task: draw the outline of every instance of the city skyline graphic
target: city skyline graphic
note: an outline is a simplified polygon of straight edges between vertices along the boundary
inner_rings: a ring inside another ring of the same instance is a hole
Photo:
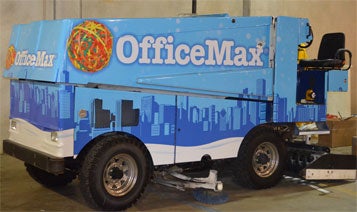
[[[274,102],[262,101],[244,101],[232,99],[221,99],[186,96],[163,95],[176,99],[172,101],[167,101],[158,94],[135,93],[122,91],[96,89],[93,93],[88,94],[92,99],[83,99],[77,96],[78,101],[86,102],[83,110],[89,111],[85,117],[77,117],[78,111],[74,111],[74,87],[61,85],[13,80],[11,84],[11,118],[23,118],[43,130],[51,131],[75,128],[75,150],[79,151],[88,141],[103,133],[111,131],[123,131],[135,135],[144,142],[185,146],[206,144],[218,140],[230,137],[244,137],[249,130],[257,125],[268,122],[290,122],[303,120],[308,121],[321,121],[325,119],[326,105],[297,105],[291,108],[287,108],[287,102],[293,100],[278,95],[274,95]],[[266,85],[264,78],[256,81],[256,91],[243,90],[243,94],[255,93],[265,95]],[[137,117],[133,114],[132,120],[123,125],[122,114],[123,110],[126,113],[137,111]],[[96,125],[95,114],[101,112],[99,116],[102,124]],[[101,97],[110,94],[110,100]],[[122,97],[121,93],[126,93],[126,98]]]
[[[123,101],[128,101],[128,99],[121,99],[121,96],[113,91],[109,102],[100,98],[101,94],[96,95],[89,103],[93,109],[96,101],[101,101],[101,106],[98,111],[105,111],[107,118],[107,122],[113,124],[102,128],[93,128],[91,123],[90,117],[80,120],[77,125],[79,129],[77,132],[78,140],[86,140],[91,139],[104,132],[109,131],[123,131],[135,135],[146,143],[152,143],[184,146],[199,145],[205,144],[229,137],[244,137],[249,130],[257,125],[275,120],[280,120],[280,122],[291,122],[297,119],[302,120],[316,120],[325,118],[325,107],[322,105],[299,105],[295,108],[287,108],[287,98],[282,98],[277,95],[275,97],[276,102],[256,101],[246,101],[204,98],[188,96],[177,96],[175,101],[176,105],[166,102],[158,97],[161,95],[145,95],[134,97],[129,100],[137,103],[135,109],[139,110],[138,126],[121,126],[120,121],[121,105]],[[256,81],[256,89],[255,93],[265,95],[266,84],[264,79],[260,79]],[[247,95],[251,92],[246,88],[242,92]],[[92,111],[92,118],[97,113]]]
[[[10,112],[10,118],[21,118],[28,121],[32,124],[41,129],[46,131],[63,130],[69,129],[74,127],[73,117],[74,117],[74,86],[59,85],[28,81],[22,81],[12,80],[10,86],[11,99]]]

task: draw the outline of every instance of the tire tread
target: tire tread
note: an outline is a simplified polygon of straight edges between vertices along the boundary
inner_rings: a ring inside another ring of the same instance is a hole
[[[97,164],[101,159],[100,157],[102,153],[112,148],[117,145],[123,145],[121,144],[129,145],[133,145],[139,149],[143,153],[145,158],[147,162],[151,161],[150,155],[144,145],[134,137],[123,134],[116,134],[105,137],[94,144],[86,156],[81,167],[79,175],[80,183],[80,189],[83,196],[86,202],[89,203],[92,208],[104,210],[123,210],[130,207],[137,202],[137,200],[141,197],[145,190],[145,188],[149,181],[152,167],[151,162],[147,166],[147,170],[148,176],[143,185],[139,194],[136,199],[130,202],[130,204],[120,206],[115,208],[103,206],[98,204],[95,198],[92,194],[91,188],[91,184],[90,180],[92,176],[99,173],[94,173],[94,169]]]
[[[286,153],[283,142],[278,133],[275,131],[273,126],[267,125],[262,125],[253,129],[247,134],[242,143],[240,147],[237,159],[233,166],[233,176],[238,184],[239,184],[243,187],[255,189],[262,189],[269,188],[275,185],[280,181],[281,177],[278,179],[274,179],[270,184],[262,183],[258,183],[252,178],[251,173],[248,167],[251,165],[251,160],[252,160],[251,156],[247,150],[251,147],[251,142],[255,139],[260,138],[266,136],[275,138],[279,140],[282,149],[281,153],[283,153],[278,157],[285,158],[285,153]],[[284,168],[284,159],[279,161],[279,165],[280,167],[278,171],[281,173]]]

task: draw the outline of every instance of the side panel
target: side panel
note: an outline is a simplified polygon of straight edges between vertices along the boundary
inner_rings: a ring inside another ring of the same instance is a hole
[[[68,20],[58,20],[54,21],[41,21],[30,23],[32,24],[18,25],[14,26],[11,37],[8,52],[5,70],[2,76],[9,78],[27,79],[34,80],[56,82],[60,82],[61,80],[59,74],[60,70],[63,70],[65,66],[65,57],[64,53],[66,48],[66,42],[69,31],[72,26],[72,22]]]
[[[298,77],[297,70],[297,49],[299,44],[306,41],[303,39],[307,39],[307,19],[300,19],[288,17],[278,17],[276,24],[276,43],[275,64],[274,87],[274,105],[273,122],[294,122],[317,121],[326,121],[326,106],[324,101],[319,104],[301,104],[297,98]],[[321,85],[325,85],[323,81]]]
[[[17,118],[25,120],[40,129],[46,131],[58,131],[70,129],[74,127],[73,117],[74,105],[74,87],[67,85],[61,85],[30,81],[24,81],[12,80],[10,86],[11,99],[10,112],[10,118]]]
[[[273,70],[270,68],[262,69],[254,69],[238,71],[236,70],[210,72],[208,73],[196,73],[175,75],[171,75],[155,77],[140,78],[139,83],[151,85],[158,85],[184,91],[192,92],[207,93],[219,95],[225,95],[231,97],[243,97],[251,99],[267,100],[272,99],[273,75]],[[265,93],[262,93],[255,89],[256,84],[253,83],[263,79],[264,78]],[[250,91],[249,94],[243,92],[248,87]]]
[[[50,21],[39,21],[14,27],[9,46],[4,77],[35,80],[59,83],[84,84],[100,84],[113,85],[146,89],[156,89],[177,92],[183,92],[234,97],[242,96],[240,83],[230,83],[232,78],[237,80],[247,78],[257,79],[260,75],[264,75],[268,86],[265,96],[260,96],[253,91],[245,98],[254,99],[272,99],[273,95],[272,89],[273,73],[271,65],[273,48],[271,35],[272,31],[272,17],[232,17],[225,15],[165,18],[131,19],[70,19]],[[211,86],[211,80],[215,80],[215,86]]]
[[[134,135],[144,142],[152,155],[154,164],[156,165],[163,164],[170,164],[174,163],[174,147],[176,103],[176,96],[172,95],[152,94],[146,93],[122,91],[76,87],[75,110],[76,115],[75,142],[74,150],[77,155],[83,147],[92,139],[104,133],[114,131],[123,131]]]
[[[176,163],[191,161],[200,161],[203,155],[209,155],[213,159],[231,158],[236,157],[241,143],[244,137],[249,130],[255,126],[266,122],[267,114],[269,114],[269,103],[262,102],[244,101],[204,98],[183,96],[178,96],[177,126]],[[262,80],[257,82],[257,89],[264,88],[260,84],[264,82]]]
[[[153,19],[73,20],[74,27],[68,39],[66,57],[66,68],[62,71],[67,77],[65,82],[85,84],[89,83],[115,85],[172,91],[177,92],[185,92],[237,97],[242,92],[238,83],[227,83],[233,78],[237,80],[241,79],[252,78],[256,79],[258,75],[266,75],[268,88],[265,98],[272,97],[272,70],[270,66],[271,40],[270,36],[272,19],[268,17],[245,18],[237,17],[213,17],[167,18]],[[95,36],[90,34],[92,29],[102,32],[108,36],[97,41]],[[87,61],[81,62],[81,58],[87,59],[89,56],[95,58],[94,64],[103,64],[94,67]],[[81,41],[81,45],[89,47],[77,53],[77,40]],[[108,41],[101,51],[95,52],[95,44],[101,46],[103,41]],[[216,86],[211,86],[213,79]],[[82,56],[88,52],[88,57]],[[252,96],[256,95],[253,89]]]
[[[327,91],[338,92],[346,92],[348,89],[348,71],[334,70],[333,70],[326,73],[327,83]]]
[[[74,150],[77,155],[85,145],[94,138],[106,132],[117,131],[127,132],[137,137],[144,142],[151,154],[155,165],[199,161],[205,154],[209,154],[214,159],[236,157],[241,142],[246,133],[256,125],[266,122],[272,103],[263,102],[228,100],[222,99],[147,93],[77,87],[76,91],[75,104],[76,121]],[[265,92],[264,80],[258,80],[256,86],[259,92]],[[243,91],[249,93],[248,88]]]

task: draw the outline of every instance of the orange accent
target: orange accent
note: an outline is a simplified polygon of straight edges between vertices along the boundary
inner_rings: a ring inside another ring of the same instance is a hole
[[[7,69],[11,68],[11,67],[14,63],[16,56],[16,51],[14,46],[12,44],[8,49],[6,60],[5,68]]]

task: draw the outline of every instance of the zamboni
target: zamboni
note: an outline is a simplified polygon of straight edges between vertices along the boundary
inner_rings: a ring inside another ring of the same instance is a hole
[[[29,24],[14,26],[11,37],[3,76],[10,79],[11,105],[9,128],[10,136],[4,142],[4,152],[25,162],[26,169],[35,180],[46,186],[63,186],[78,177],[81,191],[86,201],[94,207],[109,210],[121,210],[129,207],[139,199],[150,180],[181,189],[192,188],[204,188],[220,192],[223,188],[222,182],[217,180],[217,171],[211,170],[208,177],[197,178],[188,176],[182,171],[198,163],[231,160],[234,178],[243,186],[260,189],[271,187],[278,183],[287,167],[300,171],[306,179],[356,179],[356,159],[352,156],[341,156],[329,154],[329,149],[310,144],[308,137],[314,134],[329,134],[326,124],[326,92],[338,87],[340,91],[347,91],[346,79],[351,62],[351,53],[344,46],[344,35],[340,33],[328,33],[321,46],[328,46],[316,60],[298,60],[298,49],[310,46],[313,39],[312,29],[307,19],[290,17],[232,17],[224,14],[188,17],[133,19],[70,19],[34,22]],[[345,167],[340,168],[340,159]]]

